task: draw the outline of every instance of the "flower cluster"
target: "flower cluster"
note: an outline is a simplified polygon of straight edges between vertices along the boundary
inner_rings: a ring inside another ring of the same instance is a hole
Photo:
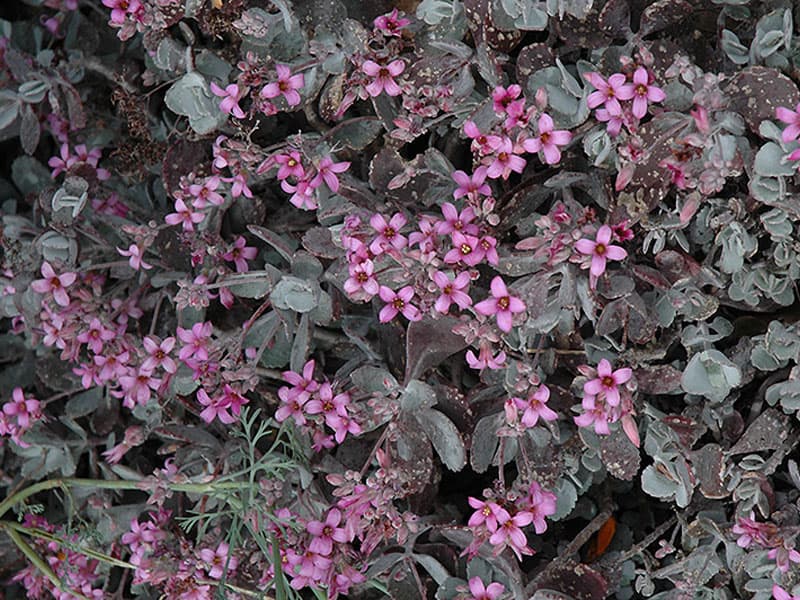
[[[532,482],[524,493],[519,494],[513,493],[500,497],[484,494],[486,500],[468,497],[469,504],[475,511],[470,518],[468,524],[473,534],[473,540],[464,553],[474,556],[481,545],[487,541],[493,546],[493,553],[498,554],[508,547],[522,561],[522,554],[531,555],[535,552],[528,546],[528,540],[523,528],[532,524],[536,533],[540,535],[548,529],[545,517],[555,514],[557,498],[553,493],[545,490],[536,482]]]
[[[355,414],[349,393],[345,391],[334,395],[334,385],[327,381],[320,383],[314,379],[315,360],[309,360],[303,367],[302,373],[287,370],[283,374],[284,380],[292,386],[279,387],[278,394],[282,404],[275,414],[276,421],[282,422],[291,417],[296,424],[311,432],[314,440],[313,446],[316,451],[333,447],[334,443],[341,444],[348,434],[357,436],[362,431]],[[325,432],[324,425],[333,431],[333,436]]]
[[[596,434],[603,435],[610,434],[609,424],[621,420],[624,431],[632,443],[638,447],[640,442],[637,427],[633,417],[633,407],[630,396],[626,389],[622,386],[632,379],[632,370],[626,367],[615,370],[607,359],[602,359],[595,370],[587,365],[580,367],[581,373],[590,379],[583,384],[584,395],[582,402],[582,414],[573,418],[575,422],[579,427],[588,427],[592,426]]]
[[[619,135],[623,125],[633,132],[636,128],[639,121],[647,115],[649,103],[661,103],[666,99],[666,95],[662,89],[654,85],[654,75],[644,66],[640,66],[631,73],[614,73],[606,79],[597,72],[585,73],[585,79],[596,89],[587,97],[587,104],[590,109],[595,109],[595,117],[602,122],[606,122],[609,135],[615,137]]]
[[[16,444],[21,447],[29,446],[22,438],[27,431],[38,421],[42,419],[41,403],[35,398],[25,396],[21,387],[15,387],[12,392],[12,399],[4,404],[0,413],[0,437],[7,436]]]

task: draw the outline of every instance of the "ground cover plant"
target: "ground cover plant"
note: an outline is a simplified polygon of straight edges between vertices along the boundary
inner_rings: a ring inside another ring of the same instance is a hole
[[[791,0],[373,0],[18,0],[0,7],[0,527],[0,576],[6,598],[209,600],[213,598],[664,599],[800,598],[800,468],[800,328],[798,314],[800,187],[800,9]]]

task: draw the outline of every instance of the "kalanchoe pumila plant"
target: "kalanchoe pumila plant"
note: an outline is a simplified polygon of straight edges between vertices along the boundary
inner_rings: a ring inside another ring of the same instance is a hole
[[[0,15],[0,128],[6,156],[0,176],[0,438],[2,575],[12,597],[47,598],[424,598],[490,600],[514,598],[799,598],[800,330],[797,317],[800,132],[796,11],[786,2],[646,2],[634,10],[615,0],[588,2],[430,1],[411,3],[224,0],[46,0],[21,3]]]

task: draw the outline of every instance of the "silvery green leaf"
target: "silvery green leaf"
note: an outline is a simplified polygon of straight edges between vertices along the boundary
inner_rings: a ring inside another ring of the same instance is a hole
[[[738,65],[743,65],[749,62],[748,48],[743,45],[736,34],[727,29],[723,29],[720,41],[721,47],[731,61]]]
[[[385,393],[395,391],[399,386],[397,381],[388,370],[371,366],[364,366],[354,370],[350,376],[351,382],[361,391],[368,394],[377,393]]]
[[[437,560],[431,556],[425,554],[411,553],[414,560],[425,568],[437,584],[442,585],[450,576],[450,575],[446,568]]]
[[[460,2],[453,0],[424,0],[416,6],[416,17],[429,25],[437,25],[446,19],[453,19],[459,9]]]
[[[33,79],[20,84],[18,91],[19,96],[22,101],[31,104],[37,104],[42,101],[50,88],[49,84],[47,82],[37,79]]]
[[[578,495],[577,490],[574,484],[566,478],[562,478],[557,483],[554,488],[550,491],[555,494],[557,499],[556,508],[556,512],[548,518],[554,521],[560,520],[568,516],[573,510],[577,502]]]
[[[194,18],[205,3],[205,0],[185,0],[184,7],[184,11],[185,17],[190,18]]]
[[[768,205],[776,203],[786,196],[786,184],[783,177],[770,177],[754,174],[749,183],[749,191],[756,199]]]
[[[492,463],[498,446],[499,439],[497,435],[497,431],[502,425],[504,416],[502,412],[482,417],[475,426],[472,436],[472,442],[470,450],[470,462],[473,470],[479,473],[484,473]]]
[[[786,153],[777,143],[769,142],[760,148],[755,157],[754,166],[754,170],[758,175],[770,177],[789,176],[793,175],[796,170],[796,162],[786,162]]]
[[[5,97],[0,99],[0,130],[4,129],[13,123],[16,119],[19,113],[20,101],[12,97]]]
[[[294,336],[290,358],[290,370],[297,372],[302,372],[303,366],[306,362],[309,350],[312,331],[313,326],[310,321],[308,313],[304,313],[301,318]]]
[[[546,29],[548,24],[548,16],[545,4],[534,0],[524,0],[522,7],[522,11],[520,16],[514,20],[514,25],[519,29],[525,31],[542,31]]]
[[[423,409],[413,414],[415,418],[426,434],[440,458],[446,467],[455,473],[459,471],[466,465],[466,450],[462,436],[454,423],[442,413],[432,409]]]
[[[777,208],[769,211],[761,215],[759,219],[772,238],[776,240],[788,239],[792,236],[793,230],[793,225],[786,212]]]
[[[286,309],[301,313],[309,312],[317,306],[318,302],[318,285],[316,290],[308,281],[287,275],[282,278],[275,286],[270,294],[270,298],[274,306],[281,309]]]
[[[783,31],[773,30],[765,33],[762,37],[757,40],[759,54],[763,57],[767,57],[778,51],[784,44]]]
[[[77,257],[78,251],[77,243],[74,239],[65,237],[66,236],[51,230],[44,233],[39,239],[37,243],[39,245],[43,258],[49,262],[55,261],[63,263],[68,265],[72,265]]]
[[[220,110],[218,100],[211,94],[209,84],[203,76],[195,70],[183,76],[171,86],[165,95],[165,102],[168,108],[174,113],[188,117],[190,125],[195,132],[202,135],[210,133],[222,125],[227,120],[227,115]]]
[[[432,407],[436,404],[436,394],[434,389],[429,385],[421,381],[415,379],[410,381],[406,386],[400,398],[401,409],[405,411],[412,412],[421,409],[428,409]]]
[[[155,66],[165,71],[171,72],[177,70],[184,60],[185,54],[185,46],[179,43],[172,37],[165,37],[160,41],[153,59]]]
[[[741,383],[741,373],[738,367],[719,351],[711,349],[693,355],[683,373],[681,380],[681,386],[686,393],[701,395],[718,402],[724,399],[732,389]]]

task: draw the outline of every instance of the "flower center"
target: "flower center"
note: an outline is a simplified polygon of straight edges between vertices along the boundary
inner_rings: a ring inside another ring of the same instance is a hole
[[[380,69],[379,74],[379,78],[383,79],[386,78],[391,78],[391,74],[387,68],[384,67]]]
[[[396,298],[392,301],[392,305],[398,310],[402,310],[405,306],[405,302],[400,298]]]
[[[647,88],[648,87],[643,84],[638,84],[635,89],[636,94],[640,96],[646,96],[647,92]]]
[[[549,142],[551,135],[549,132],[544,132],[540,134],[540,140],[543,145],[547,145]]]
[[[502,310],[508,310],[508,309],[510,305],[510,298],[507,296],[503,297],[502,297],[497,300],[497,306]]]
[[[291,158],[287,161],[287,165],[290,167],[294,167],[297,165],[297,161],[295,159]]]
[[[451,284],[447,284],[443,289],[443,293],[446,295],[451,295],[453,291],[453,285]]]
[[[289,88],[289,83],[286,81],[280,81],[279,84],[279,89],[282,93],[283,92],[289,91],[290,87]]]
[[[323,404],[323,409],[325,412],[329,412],[333,410],[335,408],[334,407],[333,403],[329,401],[325,401]]]
[[[472,251],[472,247],[465,243],[462,243],[460,247],[460,251],[462,255],[467,255],[471,253]]]
[[[615,97],[615,90],[609,86],[606,91],[606,95],[609,99]]]
[[[363,272],[359,272],[356,276],[356,280],[360,283],[365,283],[369,278],[367,274]]]
[[[601,256],[605,254],[607,250],[606,246],[604,244],[598,243],[595,247],[595,254],[599,255]]]
[[[491,510],[489,506],[485,506],[481,511],[483,515],[487,517],[491,515]]]
[[[328,537],[332,536],[333,531],[331,526],[327,525],[323,528],[323,536]]]
[[[61,286],[60,280],[58,277],[54,277],[50,279],[50,283],[51,287],[56,288],[60,288]]]
[[[394,229],[390,227],[386,227],[383,232],[383,236],[387,239],[392,239],[396,234],[396,233]]]
[[[501,162],[507,162],[509,158],[508,153],[506,152],[500,152],[498,155],[498,160]]]
[[[609,375],[604,377],[601,380],[602,385],[607,388],[612,388],[615,386],[615,382],[613,378]]]

